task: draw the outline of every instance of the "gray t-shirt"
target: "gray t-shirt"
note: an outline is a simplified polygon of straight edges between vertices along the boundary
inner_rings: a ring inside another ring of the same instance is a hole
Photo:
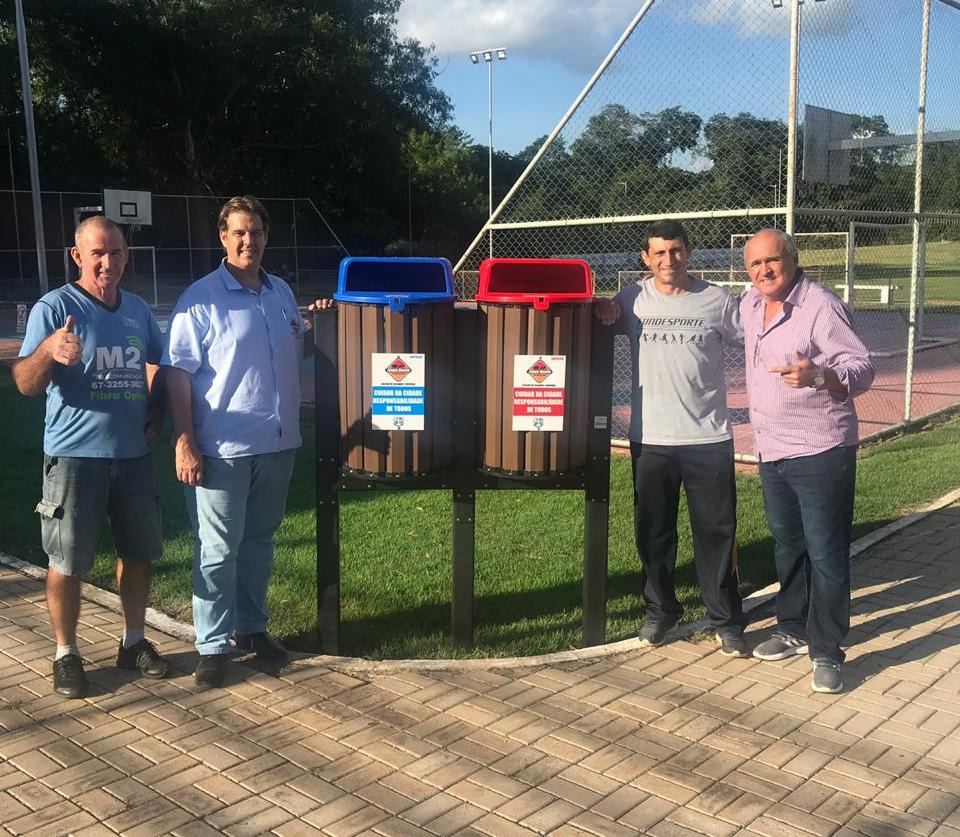
[[[639,321],[638,348],[638,374],[643,444],[676,446],[715,443],[733,438],[728,415],[722,344],[742,344],[743,335],[738,302],[727,290],[694,278],[690,291],[676,295],[662,295],[651,278],[642,281],[632,312]]]

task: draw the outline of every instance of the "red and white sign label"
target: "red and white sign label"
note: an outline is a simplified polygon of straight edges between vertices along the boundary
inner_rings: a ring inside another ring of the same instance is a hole
[[[561,431],[563,427],[564,413],[566,356],[516,355],[514,359],[514,377],[512,431]]]

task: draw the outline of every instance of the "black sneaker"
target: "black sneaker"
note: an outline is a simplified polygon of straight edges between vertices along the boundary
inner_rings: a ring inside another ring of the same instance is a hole
[[[210,688],[217,688],[222,686],[229,654],[215,654],[213,655],[201,655],[194,676],[195,681],[198,686]]]
[[[88,683],[84,671],[82,659],[77,654],[69,654],[53,662],[53,673],[54,689],[56,693],[66,698],[76,699],[85,697],[88,690]]]
[[[128,670],[139,670],[144,677],[155,679],[162,679],[169,676],[171,669],[170,663],[160,656],[153,644],[144,638],[129,648],[124,648],[122,639],[119,646],[116,664],[118,668]]]
[[[738,632],[718,632],[716,635],[716,641],[720,648],[721,654],[725,656],[744,658],[750,656],[751,650],[743,634]]]
[[[638,635],[641,647],[652,646],[659,646],[664,643],[668,634],[675,627],[676,622],[671,620],[659,621],[650,620],[645,622]]]
[[[287,650],[265,632],[250,634],[235,634],[235,642],[238,649],[248,652],[254,652],[258,660],[269,662],[284,662],[287,658]]]

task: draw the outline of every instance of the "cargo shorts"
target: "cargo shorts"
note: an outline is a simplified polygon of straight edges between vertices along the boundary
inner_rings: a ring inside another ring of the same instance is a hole
[[[92,566],[104,520],[108,518],[117,555],[127,560],[155,560],[161,556],[163,548],[160,508],[155,486],[151,453],[138,458],[118,459],[44,456],[42,498],[35,509],[41,518],[42,546],[48,557],[50,567],[66,576],[84,576]]]

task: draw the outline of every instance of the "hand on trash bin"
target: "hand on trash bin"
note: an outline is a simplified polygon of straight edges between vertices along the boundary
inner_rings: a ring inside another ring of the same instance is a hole
[[[320,297],[307,306],[307,313],[312,314],[318,310],[329,309],[335,307],[335,302],[332,298]],[[304,326],[305,330],[310,330],[312,327],[312,320],[308,318],[304,320]]]
[[[612,325],[618,320],[621,312],[618,304],[613,299],[606,297],[595,296],[593,300],[593,308],[594,316],[604,325]]]

